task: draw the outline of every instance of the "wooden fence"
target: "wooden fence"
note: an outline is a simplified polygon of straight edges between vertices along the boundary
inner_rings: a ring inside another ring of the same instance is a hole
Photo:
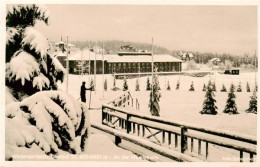
[[[139,113],[130,112],[126,109],[113,106],[105,103],[102,107],[102,124],[125,132],[125,133],[135,135],[139,137],[147,139],[161,146],[170,148],[174,150],[179,150],[179,152],[193,156],[199,158],[203,160],[207,160],[209,156],[209,144],[220,146],[219,149],[230,149],[237,150],[239,153],[238,161],[242,162],[245,160],[244,155],[245,153],[249,155],[249,161],[252,162],[254,161],[254,155],[256,155],[256,149],[257,139],[253,137],[225,131],[200,127],[184,123],[176,122],[171,121],[151,116],[138,114]],[[202,143],[205,143],[205,150],[202,155]],[[194,142],[197,141],[197,144]]]
[[[133,98],[129,91],[127,91],[127,92],[115,99],[107,103],[110,105],[113,105],[115,107],[125,107],[129,106],[136,109],[137,110],[139,110],[140,106],[139,102],[137,98]]]
[[[184,162],[197,162],[201,161],[201,160],[188,155],[183,154],[177,151],[171,150],[167,148],[162,147],[156,144],[148,142],[146,140],[136,136],[134,136],[130,134],[124,133],[118,130],[102,125],[96,123],[92,123],[91,126],[91,127],[109,134],[115,136],[115,144],[118,145],[120,144],[122,139],[128,141],[132,143],[140,146],[144,148],[152,151],[163,156],[171,159],[175,161]]]

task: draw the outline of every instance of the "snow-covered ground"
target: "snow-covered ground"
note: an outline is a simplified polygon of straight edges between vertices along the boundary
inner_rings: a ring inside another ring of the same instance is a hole
[[[167,76],[159,76],[162,97],[160,98],[161,117],[170,120],[192,124],[207,128],[215,128],[248,135],[256,136],[257,118],[256,114],[249,114],[244,112],[248,108],[250,96],[253,92],[246,92],[246,83],[249,82],[252,91],[253,90],[255,81],[255,73],[242,73],[238,76],[216,74],[203,77],[177,76],[179,75]],[[94,161],[145,161],[134,153],[116,146],[113,141],[113,137],[95,132],[94,134],[90,135],[86,151],[77,155],[73,155],[60,150],[55,158],[45,155],[43,151],[33,143],[32,148],[17,147],[6,143],[6,154],[10,154],[15,153],[12,160],[71,160]],[[123,80],[117,80],[117,85],[121,90],[117,91],[112,91],[113,80],[113,76],[109,75],[104,75],[108,82],[108,91],[104,91],[104,99],[102,92],[102,75],[97,75],[96,92],[92,92],[87,91],[87,104],[89,104],[89,98],[91,93],[91,102],[90,119],[91,122],[101,123],[101,112],[100,108],[102,103],[106,103],[114,99],[124,93],[122,90],[123,85]],[[198,113],[201,110],[205,92],[202,92],[203,84],[208,82],[210,79],[216,82],[217,89],[216,96],[218,110],[218,114],[214,116],[208,115],[202,115]],[[138,98],[140,105],[140,113],[149,115],[148,103],[150,91],[146,91],[146,87],[147,77],[141,77],[139,82],[141,91],[135,91],[136,79],[127,79],[129,90],[133,97]],[[242,92],[236,92],[236,101],[239,113],[238,115],[229,115],[222,113],[226,102],[227,96],[227,92],[220,92],[223,83],[228,90],[232,81],[236,86],[240,81],[242,85]],[[94,76],[88,76],[69,75],[69,93],[79,101],[80,87],[83,80],[88,84],[91,77],[94,79]],[[230,161],[229,157],[239,157],[239,152],[224,152],[210,144],[210,154],[215,156],[209,157],[212,161],[217,160]],[[193,92],[188,91],[193,80],[195,91]],[[65,90],[66,80],[65,82],[59,85],[59,89]],[[177,80],[180,80],[180,90],[175,90]],[[167,92],[166,87],[168,81],[170,82],[171,90]],[[147,155],[144,149],[137,154]],[[125,147],[135,148],[126,143]],[[14,100],[8,98],[7,103]],[[158,161],[164,161],[162,157]],[[195,144],[194,149],[197,149]],[[223,159],[225,156],[227,160]],[[248,155],[244,155],[246,158]]]
[[[204,77],[194,77],[181,75],[163,76],[159,76],[160,87],[162,96],[160,100],[160,114],[162,119],[164,118],[168,120],[176,121],[195,125],[207,128],[211,128],[244,134],[256,137],[257,133],[257,115],[244,112],[249,106],[250,95],[252,96],[255,85],[255,73],[240,73],[240,75],[226,75],[215,72],[213,75],[208,75]],[[123,80],[117,79],[116,84],[121,90],[117,91],[113,91],[111,90],[113,83],[113,76],[109,75],[104,75],[108,82],[108,90],[104,92],[104,97],[103,99],[102,86],[103,88],[102,79],[102,75],[96,75],[96,92],[91,92],[91,108],[95,108],[90,111],[90,118],[91,122],[101,123],[101,112],[100,108],[102,104],[112,100],[124,93],[122,90],[123,86]],[[217,91],[215,93],[216,104],[218,108],[218,115],[201,115],[200,113],[204,99],[205,93],[202,91],[204,82],[206,85],[210,79],[216,83]],[[146,90],[147,77],[142,77],[139,79],[140,87],[140,91],[135,91],[136,79],[127,79],[129,90],[131,92],[132,96],[138,98],[140,105],[140,110],[136,112],[150,115],[148,105],[150,92]],[[236,96],[236,102],[239,114],[237,115],[232,115],[224,114],[223,110],[226,104],[228,93],[226,92],[220,92],[223,83],[226,87],[228,91],[232,82],[236,86],[241,82],[242,88],[242,92],[235,92]],[[229,149],[219,149],[217,146],[209,145],[210,154],[209,159],[211,161],[238,161],[239,153],[238,151],[233,151]],[[79,94],[82,80],[89,84],[90,77],[94,79],[94,76],[87,76],[69,75],[69,93],[79,100]],[[194,92],[188,91],[190,86],[193,81],[195,90]],[[246,85],[248,81],[252,92],[246,92]],[[176,91],[176,84],[179,79],[180,81],[180,89]],[[171,89],[170,91],[166,91],[167,82],[169,81]],[[88,91],[86,96],[88,105],[89,103],[90,92]],[[61,89],[65,89],[65,82],[58,87]],[[249,155],[245,154],[243,157],[248,158]],[[194,149],[196,149],[197,145],[194,145]]]
[[[159,76],[161,91],[162,96],[160,100],[160,106],[161,110],[160,112],[161,118],[166,118],[175,121],[198,125],[205,127],[220,129],[256,136],[257,119],[257,115],[245,113],[245,111],[249,106],[250,97],[255,86],[255,73],[242,73],[239,75],[225,75],[216,73],[213,75],[208,75],[204,77],[196,77],[172,75],[173,76]],[[112,91],[113,79],[112,75],[105,75],[105,77],[108,81],[108,91],[104,91],[104,99],[102,92],[102,75],[96,75],[96,92],[91,92],[91,108],[100,108],[102,103],[105,103],[112,100],[123,93],[122,89],[123,88],[123,80],[116,80],[117,87],[122,88],[119,91]],[[215,93],[217,102],[216,104],[218,108],[218,114],[214,116],[210,115],[202,115],[198,112],[201,111],[205,93],[202,91],[204,82],[206,85],[210,79],[215,81],[217,90]],[[129,90],[133,96],[139,98],[140,108],[139,112],[146,114],[149,114],[148,104],[149,100],[149,91],[146,91],[146,85],[147,77],[140,77],[140,91],[135,91],[136,79],[127,79]],[[229,91],[229,89],[231,82],[237,86],[241,81],[242,88],[242,92],[236,92],[236,102],[239,114],[237,115],[232,115],[224,114],[223,110],[226,104],[228,92],[220,92],[223,83]],[[84,81],[88,82],[91,77],[94,79],[94,76],[89,76],[69,75],[69,93],[73,95],[76,99],[80,100],[79,97],[81,82]],[[97,110],[91,110],[90,112],[92,121],[101,123],[100,112]],[[195,91],[193,92],[188,91],[193,80]],[[247,81],[250,84],[251,92],[246,92],[246,85]],[[180,81],[180,90],[175,90],[178,78]],[[167,82],[170,81],[171,91],[166,91]],[[88,91],[86,97],[89,104],[90,91]],[[65,82],[59,87],[64,90]]]
[[[110,138],[103,134],[92,134],[89,139],[88,141],[88,145],[86,151],[76,155],[60,150],[59,151],[57,155],[53,156],[48,156],[38,147],[34,144],[33,144],[31,148],[21,147],[19,147],[7,144],[5,149],[11,152],[13,152],[16,154],[12,154],[13,160],[16,161],[32,161],[32,160],[36,161],[49,160],[51,161],[56,160],[69,161],[73,160],[80,161],[119,161],[130,162],[134,161],[136,162],[140,162],[147,161],[142,159],[142,157],[138,156],[131,152],[118,147],[116,147],[111,138]]]

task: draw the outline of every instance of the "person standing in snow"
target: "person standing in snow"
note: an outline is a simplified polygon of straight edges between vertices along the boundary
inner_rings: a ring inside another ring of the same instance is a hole
[[[85,87],[85,82],[82,82],[80,93],[81,100],[82,102],[86,102],[86,90],[88,90],[92,91],[92,87],[88,88]]]

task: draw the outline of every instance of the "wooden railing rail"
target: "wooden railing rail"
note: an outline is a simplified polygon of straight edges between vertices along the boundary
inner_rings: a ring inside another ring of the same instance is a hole
[[[121,95],[115,99],[107,103],[109,105],[113,105],[115,107],[125,107],[130,106],[136,109],[137,110],[139,110],[140,107],[139,102],[137,98],[133,98],[130,92],[128,90],[127,92]],[[134,102],[135,100],[135,104]]]
[[[147,143],[147,141],[139,137],[124,133],[115,129],[112,129],[106,126],[95,123],[93,123],[92,122],[91,127],[97,129],[115,136],[115,144],[118,145],[120,144],[122,139],[130,142],[145,148],[163,156],[167,157],[176,161],[185,162],[197,162],[201,161],[201,160],[185,154],[181,153],[177,151],[170,150],[169,148],[165,148],[153,143]]]
[[[209,154],[209,144],[217,145],[223,147],[240,151],[240,162],[244,161],[243,153],[249,153],[250,157],[250,162],[253,162],[254,158],[254,155],[256,155],[256,149],[257,139],[251,136],[215,129],[205,128],[190,124],[179,122],[172,121],[151,116],[138,114],[139,113],[130,112],[126,109],[104,104],[102,107],[102,124],[125,131],[127,133],[131,133],[138,136],[149,139],[154,139],[153,142],[159,145],[165,145],[173,147],[183,153],[188,151],[188,141],[190,141],[190,153],[194,153],[194,140],[198,140],[198,155],[201,155],[201,143],[205,141],[205,159],[207,159]],[[174,139],[174,146],[172,146],[172,136]],[[158,134],[161,134],[161,139],[157,138]],[[168,141],[168,144],[165,142]]]

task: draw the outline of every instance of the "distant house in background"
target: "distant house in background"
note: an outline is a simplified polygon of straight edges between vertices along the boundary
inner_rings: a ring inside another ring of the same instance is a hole
[[[180,52],[179,55],[181,58],[181,60],[188,61],[193,59],[194,57],[192,53],[190,53]]]
[[[53,55],[58,59],[63,66],[64,67],[66,67],[66,63],[67,51],[66,51],[69,46],[68,55],[70,58],[71,53],[75,52],[77,49],[73,44],[69,43],[68,42],[68,46],[67,48],[67,44],[61,40],[60,42],[55,43],[54,47],[54,51]]]
[[[102,54],[103,51],[103,54],[106,54],[106,50],[101,48],[102,47],[96,46],[93,47],[89,49],[91,50],[89,51],[94,52],[98,54]]]
[[[208,61],[210,62],[214,65],[217,65],[222,61],[218,58],[213,58],[210,60]]]

